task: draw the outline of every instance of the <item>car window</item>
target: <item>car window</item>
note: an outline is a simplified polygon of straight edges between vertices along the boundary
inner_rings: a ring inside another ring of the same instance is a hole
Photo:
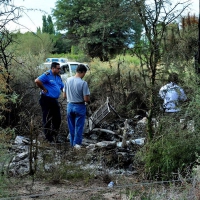
[[[75,73],[78,66],[78,64],[70,64],[71,69],[72,73]]]
[[[62,65],[61,68],[60,74],[63,74],[69,72],[69,68],[68,64],[64,64],[66,65]]]

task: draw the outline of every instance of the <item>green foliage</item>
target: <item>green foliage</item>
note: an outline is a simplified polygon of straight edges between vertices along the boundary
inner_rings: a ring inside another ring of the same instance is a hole
[[[14,129],[6,128],[4,129],[0,127],[0,161],[1,165],[0,172],[0,198],[7,197],[13,194],[14,196],[14,191],[9,191],[9,188],[13,186],[12,183],[7,180],[6,169],[7,171],[8,158],[10,158],[10,154],[11,155],[8,150],[8,149],[10,146],[10,144],[8,144],[11,140],[12,139],[13,139],[15,134],[15,130]]]
[[[143,160],[144,167],[146,174],[149,178],[154,178],[166,180],[167,179],[177,178],[179,173],[184,176],[191,175],[191,171],[193,167],[197,164],[197,156],[200,152],[200,143],[199,139],[200,135],[198,131],[200,127],[199,118],[199,112],[197,112],[200,106],[200,91],[198,86],[199,78],[194,72],[194,69],[192,65],[187,65],[188,69],[187,71],[182,72],[176,67],[177,72],[179,72],[180,85],[184,88],[188,99],[188,101],[182,104],[181,113],[174,114],[167,116],[157,115],[157,120],[159,121],[159,125],[154,131],[154,136],[153,140],[148,142],[141,151],[138,155],[139,160]],[[186,119],[184,124],[179,123],[180,119]]]
[[[145,165],[146,174],[151,178],[161,179],[165,180],[174,178],[177,179],[179,173],[183,175],[190,174],[192,168],[195,164],[196,156],[195,152],[200,153],[200,144],[198,141],[199,135],[193,134],[189,132],[185,132],[181,131],[177,132],[173,132],[170,130],[172,132],[169,132],[164,135],[158,136],[160,137],[155,137],[152,141],[148,143],[140,153],[139,156],[141,156],[143,161],[144,161]]]
[[[37,29],[36,33],[39,34],[37,33],[41,34],[42,32],[40,27],[37,27]]]
[[[72,165],[71,166],[66,164],[65,162],[61,163],[60,164],[53,167],[52,171],[50,170],[48,174],[48,172],[42,173],[42,171],[38,172],[40,171],[37,172],[36,177],[38,176],[39,178],[43,177],[46,181],[56,184],[64,182],[62,181],[64,180],[70,180],[77,181],[84,180],[87,184],[88,180],[89,180],[93,178],[94,176],[95,175],[91,174],[89,170],[84,170],[79,167]]]
[[[42,17],[43,22],[42,31],[44,33],[48,33],[48,27],[46,17],[44,14]]]
[[[36,175],[35,173],[36,178],[45,180],[52,183],[57,184],[61,183],[65,180],[75,181],[84,181],[86,185],[88,182],[94,178],[94,174],[92,173],[90,169],[83,169],[84,164],[84,160],[83,157],[84,151],[79,153],[71,152],[73,159],[73,163],[68,163],[66,160],[65,156],[63,156],[59,155],[59,159],[57,162],[55,156],[57,154],[52,148],[50,153],[44,149],[41,153],[42,155],[42,163],[40,163],[37,167]],[[79,163],[74,164],[77,160],[81,160],[81,164],[77,164]],[[76,154],[75,158],[74,154]]]
[[[61,0],[57,2],[56,7],[53,11],[53,14],[56,19],[56,24],[59,30],[67,30],[67,38],[73,43],[71,44],[79,45],[79,48],[83,49],[86,54],[93,58],[98,57],[102,61],[107,61],[112,58],[118,53],[123,51],[129,44],[137,41],[140,36],[142,29],[141,22],[139,24],[137,20],[133,20],[133,13],[130,6],[130,2],[126,2],[122,0],[113,1],[97,0],[90,1],[88,0],[75,0],[72,4],[70,0],[66,1]]]
[[[116,60],[122,60],[128,64],[134,66],[140,66],[140,59],[139,61],[138,57],[132,55],[128,53],[124,56],[125,55],[118,55],[116,58]]]
[[[145,93],[145,89],[138,71],[138,66],[131,62],[129,55],[126,62],[126,56],[121,56],[116,59],[109,62],[99,62],[99,60],[94,59],[90,64],[90,69],[91,69],[88,73],[85,78],[86,78],[89,84],[91,93],[91,99],[96,99],[95,104],[101,104],[106,101],[106,98],[109,97],[112,104],[118,113],[122,115],[126,115],[126,117],[132,117],[136,114],[144,114],[146,106],[145,107],[146,98]]]
[[[189,13],[187,17],[185,16],[181,18],[182,22],[170,24],[167,28],[164,34],[163,43],[163,49],[165,49],[164,62],[169,63],[173,62],[174,63],[182,61],[188,61],[194,58],[194,54],[197,52],[198,46],[198,24],[197,20],[198,20],[195,16],[191,17]]]
[[[10,185],[6,182],[5,177],[2,173],[1,171],[0,180],[0,198],[3,198],[8,197],[12,194],[11,193],[8,188],[9,186]],[[1,153],[3,153],[2,151]]]
[[[88,57],[83,54],[72,54],[68,53],[70,54],[66,54],[68,59],[71,61],[83,62],[87,62],[87,64],[90,60]]]
[[[14,92],[12,91],[10,86],[7,82],[9,76],[10,76],[8,72],[2,67],[0,67],[0,125],[5,119],[5,112],[10,112],[10,105],[12,104],[16,104],[17,98],[18,100],[18,95]]]
[[[68,53],[64,54],[66,53],[59,54],[55,53],[54,54],[50,54],[46,57],[51,57],[62,58],[66,58],[70,61],[83,62],[89,63],[90,61],[90,59],[84,54],[82,53],[84,52],[79,52],[78,54]]]
[[[78,54],[80,51],[81,50],[77,47],[79,46],[71,46],[71,54]],[[82,51],[81,53],[83,53]]]
[[[47,18],[48,26],[48,33],[51,34],[55,34],[55,30],[54,27],[51,16],[49,14]]]
[[[55,46],[53,47],[55,48],[52,53],[54,54],[57,53],[55,54],[69,53],[70,51],[71,45],[69,41],[65,38],[64,34],[58,33],[56,33],[54,37]]]
[[[27,92],[28,88],[32,88],[35,84],[34,81],[37,76],[44,71],[37,67],[44,62],[45,58],[47,57],[46,54],[40,53],[42,54],[37,55],[33,55],[33,54],[26,52],[28,53],[24,54],[16,59],[17,62],[13,62],[11,67],[10,68],[10,72],[12,76],[12,80],[11,84],[14,88],[15,90],[19,92],[17,89],[18,88],[22,87],[21,89]],[[27,86],[24,85],[27,84]]]
[[[65,38],[64,34],[58,33],[60,32],[55,32],[55,30],[53,22],[51,17],[52,16],[48,15],[47,19],[45,15],[43,15],[42,19],[43,21],[42,30],[42,32],[40,28],[37,28],[37,34],[45,33],[49,34],[54,44],[54,49],[51,51],[49,52],[54,53],[58,53],[58,54],[70,52],[70,49],[71,45],[69,41]]]
[[[23,34],[22,33],[18,33],[14,35],[16,43],[12,44],[13,45],[9,48],[13,51],[14,51],[16,56],[18,57],[22,57],[28,54],[31,54],[37,56],[42,53],[44,54],[48,54],[48,53],[53,51],[54,45],[53,38],[47,33],[39,33],[35,34],[31,32],[27,32]]]
[[[39,55],[34,55],[28,51],[16,56],[15,60],[12,61],[12,64],[9,69],[10,76],[13,78],[10,82],[10,85],[15,93],[13,91],[13,98],[11,99],[16,101],[16,104],[9,104],[10,112],[6,119],[9,119],[8,124],[11,127],[17,127],[17,131],[22,135],[27,134],[27,125],[30,121],[30,117],[36,113],[40,113],[40,107],[38,106],[39,94],[39,90],[36,86],[34,81],[38,76],[44,72],[43,70],[38,67],[41,63],[43,63],[46,57],[47,57],[45,53],[39,53]],[[16,52],[17,55],[20,52]],[[16,94],[18,98],[15,98]]]
[[[52,58],[50,57],[54,58],[52,57],[59,58],[67,58],[67,54],[63,53],[59,54],[55,53],[56,54],[48,54],[47,57]]]
[[[181,113],[177,116],[163,116],[156,112],[156,117],[159,122],[159,127],[154,130],[154,137],[153,141],[148,141],[147,145],[146,145],[138,155],[142,160],[145,166],[145,171],[148,177],[151,178],[166,179],[177,178],[178,173],[181,173],[183,175],[190,175],[192,167],[196,164],[196,152],[200,152],[199,136],[200,136],[198,131],[200,126],[199,119],[199,112],[196,112],[200,106],[199,90],[198,83],[200,78],[195,75],[193,66],[185,61],[185,70],[179,66],[183,64],[183,60],[179,63],[177,62],[175,66],[173,64],[169,66],[170,71],[175,69],[179,76],[180,84],[184,89],[187,95],[188,101],[182,104],[182,109]],[[166,73],[165,76],[161,76],[162,84],[166,84]],[[185,119],[185,123],[184,126],[179,123],[180,118]],[[194,131],[190,124],[194,122]],[[155,104],[160,105],[158,99]]]
[[[142,41],[136,44],[133,49],[133,55],[136,55],[140,60],[141,73],[146,84],[148,96],[148,121],[147,125],[148,139],[153,139],[153,127],[151,122],[153,117],[156,115],[156,96],[155,94],[159,75],[164,74],[168,72],[170,67],[178,60],[174,57],[173,61],[168,61],[170,60],[171,48],[168,48],[168,51],[166,51],[165,44],[170,41],[172,46],[176,46],[174,38],[175,34],[168,35],[170,28],[174,26],[175,21],[179,18],[180,14],[187,8],[187,2],[183,3],[185,4],[184,8],[180,11],[177,10],[178,6],[178,3],[175,4],[174,9],[171,8],[171,1],[154,1],[150,7],[147,1],[145,1],[134,1],[133,10],[137,13],[144,28],[144,34],[142,37]],[[181,48],[175,53],[182,55]],[[181,38],[177,32],[176,37]],[[186,64],[184,63],[180,66],[184,66]],[[172,28],[171,31],[177,30]],[[169,37],[171,39],[168,42]],[[176,65],[176,69],[179,67]],[[188,59],[191,61],[191,58]],[[140,3],[144,2],[144,4]]]
[[[55,32],[55,31],[51,16],[49,14],[47,18],[46,17],[44,14],[42,17],[43,24],[42,27],[42,33],[49,33],[50,35],[53,34],[54,36]]]

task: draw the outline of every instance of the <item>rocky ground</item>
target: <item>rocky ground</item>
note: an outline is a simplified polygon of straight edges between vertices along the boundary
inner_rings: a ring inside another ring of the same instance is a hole
[[[69,143],[66,143],[63,149],[63,144],[56,144],[45,146],[45,152],[50,152],[54,159],[53,163],[59,160],[57,156],[62,154],[59,158],[64,160],[64,162],[68,164],[73,163],[73,165],[77,166],[77,171],[83,169],[89,169],[89,174],[85,175],[81,178],[79,177],[71,179],[60,177],[48,179],[47,174],[52,175],[62,171],[62,165],[59,165],[60,168],[52,168],[52,162],[46,161],[44,168],[46,169],[45,179],[43,178],[43,174],[35,176],[25,177],[27,176],[10,176],[7,180],[11,183],[7,184],[10,186],[6,190],[10,191],[11,197],[7,198],[0,198],[2,200],[16,199],[27,200],[33,199],[54,200],[72,200],[76,199],[83,200],[127,200],[136,199],[140,200],[151,199],[167,200],[169,199],[180,200],[184,199],[191,200],[200,200],[199,180],[195,179],[191,181],[181,180],[172,182],[152,181],[146,180],[139,168],[136,168],[127,164],[127,168],[119,167],[124,163],[129,163],[129,159],[117,161],[116,158],[117,153],[122,152],[122,148],[114,146],[95,147],[94,150],[85,145],[79,150],[75,150],[69,147]],[[111,181],[114,183],[113,187],[108,186]],[[103,159],[101,161],[100,154]]]
[[[95,127],[93,131],[85,132],[82,149],[78,150],[72,149],[69,144],[69,140],[66,134],[61,135],[57,138],[61,143],[51,144],[43,143],[43,137],[39,136],[37,145],[33,144],[32,150],[33,152],[32,157],[37,159],[37,165],[42,165],[42,170],[38,168],[36,176],[27,176],[26,174],[30,169],[30,144],[29,140],[23,137],[19,137],[17,143],[15,140],[9,149],[9,153],[14,157],[8,162],[1,165],[3,175],[10,176],[6,179],[9,183],[6,189],[12,198],[0,198],[1,199],[19,199],[26,200],[33,199],[66,200],[72,200],[76,199],[83,200],[124,200],[139,199],[143,200],[148,199],[157,199],[161,200],[174,199],[200,200],[199,182],[198,178],[189,182],[181,180],[177,180],[177,182],[158,182],[146,180],[142,171],[142,167],[137,164],[135,160],[135,156],[138,150],[142,147],[146,137],[145,128],[146,119],[136,115],[135,119],[130,120],[118,119],[108,123],[105,120],[99,127]],[[77,170],[73,173],[74,178],[68,178],[72,170],[71,165]],[[63,177],[63,169],[69,171],[67,179]],[[83,169],[87,171],[86,175],[82,174]],[[113,187],[108,186],[110,182],[113,182]],[[41,170],[46,175],[37,173]],[[36,162],[33,158],[33,169]],[[136,139],[143,139],[138,143]],[[79,174],[76,178],[75,174]]]

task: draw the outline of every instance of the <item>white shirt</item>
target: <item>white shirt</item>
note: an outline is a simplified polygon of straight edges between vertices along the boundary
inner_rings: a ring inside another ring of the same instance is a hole
[[[171,82],[172,83],[167,84],[160,89],[159,93],[160,97],[164,100],[163,107],[165,111],[166,112],[176,112],[180,111],[179,102],[181,101],[185,101],[187,98],[185,94],[183,89],[175,83]]]

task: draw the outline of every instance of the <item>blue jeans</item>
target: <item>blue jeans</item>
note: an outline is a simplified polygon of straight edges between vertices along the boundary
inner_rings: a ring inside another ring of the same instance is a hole
[[[67,118],[68,126],[70,134],[70,144],[72,147],[76,145],[76,144],[81,145],[82,143],[82,136],[84,128],[86,113],[86,108],[85,104],[78,104],[68,103],[67,106]]]

